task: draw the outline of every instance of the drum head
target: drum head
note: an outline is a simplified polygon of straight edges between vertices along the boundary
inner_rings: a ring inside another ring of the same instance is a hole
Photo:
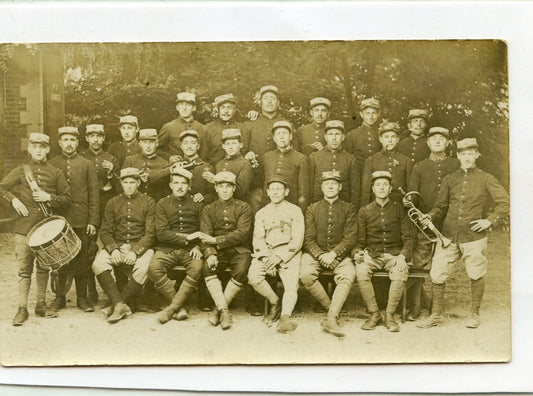
[[[53,241],[63,230],[65,226],[65,220],[60,217],[51,217],[45,222],[31,231],[31,235],[29,235],[28,242],[28,246],[33,247],[42,246],[48,242]]]

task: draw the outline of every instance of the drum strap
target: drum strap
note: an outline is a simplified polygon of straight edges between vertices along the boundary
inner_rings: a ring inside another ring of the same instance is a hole
[[[35,180],[31,169],[29,165],[25,164],[27,165],[23,165],[24,174],[32,192],[36,192],[40,190],[40,188]],[[45,217],[49,217],[53,214],[52,213],[44,203],[40,202],[38,204]]]

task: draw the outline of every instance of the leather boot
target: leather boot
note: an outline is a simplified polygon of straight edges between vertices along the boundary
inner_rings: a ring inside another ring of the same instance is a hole
[[[15,316],[12,321],[13,326],[20,326],[28,319],[29,315],[27,309],[27,307],[23,306],[25,307],[19,307]]]
[[[157,318],[158,322],[162,324],[166,323],[171,320],[175,313],[184,305],[188,298],[197,288],[184,280],[180,286],[178,291],[167,308],[160,312]]]
[[[342,331],[338,325],[336,317],[329,315],[321,322],[321,326],[322,330],[335,336],[340,337],[344,337],[345,333]]]
[[[208,322],[213,326],[218,326],[220,322],[220,313],[221,311],[215,308],[215,309],[212,310],[208,317]]]
[[[432,286],[433,301],[432,314],[425,320],[417,324],[417,327],[422,328],[430,328],[435,326],[439,326],[443,323],[444,319],[443,318],[444,302],[445,284],[437,284],[433,283]]]
[[[107,270],[97,275],[97,279],[100,285],[104,292],[110,300],[112,307],[119,303],[124,302],[121,295],[119,291],[116,283],[111,274],[111,270]]]
[[[115,323],[122,319],[123,319],[132,314],[132,312],[128,305],[122,302],[120,302],[115,305],[113,309],[113,313],[107,318],[107,322],[110,323]]]
[[[124,288],[121,293],[123,301],[130,306],[130,309],[134,304],[134,299],[142,293],[143,285],[142,285],[137,282],[132,278],[128,281],[128,282]]]
[[[379,311],[375,296],[374,289],[372,284],[370,280],[358,280],[358,284],[360,293],[362,298],[366,305],[369,312],[374,313]]]
[[[394,317],[394,313],[392,313],[386,312],[385,319],[385,325],[388,331],[393,332],[399,332],[400,329],[398,323],[396,322]]]
[[[278,301],[270,306],[269,314],[262,320],[268,325],[270,325],[274,322],[280,319],[282,306],[282,302],[279,298]]]
[[[227,308],[220,310],[220,326],[222,330],[226,330],[230,328],[232,326],[233,322],[231,315],[228,309]]]
[[[77,307],[84,312],[94,312],[94,308],[89,303],[87,297],[87,285],[88,283],[87,278],[75,278],[75,283],[77,299]]]
[[[297,328],[297,322],[288,315],[281,315],[281,316],[277,325],[277,331],[280,333],[284,334],[289,333],[293,331]]]
[[[389,291],[388,304],[387,302],[386,312],[391,315],[395,312],[402,297],[405,281],[395,280],[391,280]]]
[[[383,320],[381,315],[379,311],[375,311],[377,312],[371,312],[369,317],[361,327],[361,329],[366,330],[371,330],[375,329],[377,325],[379,325],[382,321]]]

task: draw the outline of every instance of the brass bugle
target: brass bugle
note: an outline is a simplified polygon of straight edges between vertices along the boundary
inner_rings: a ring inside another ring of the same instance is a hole
[[[402,204],[408,209],[407,213],[409,218],[413,224],[417,227],[426,238],[432,242],[436,242],[439,240],[444,248],[450,245],[452,241],[441,233],[431,221],[426,225],[423,225],[422,222],[424,215],[414,204],[410,198],[411,196],[416,195],[420,196],[419,192],[413,191],[405,193],[401,187],[398,187],[398,191],[403,195]],[[432,236],[425,230],[428,229],[435,236]]]

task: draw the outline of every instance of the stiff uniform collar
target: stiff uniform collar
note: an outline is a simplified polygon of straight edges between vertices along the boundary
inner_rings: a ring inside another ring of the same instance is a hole
[[[242,157],[242,154],[239,152],[233,156],[228,156],[226,153],[225,158],[227,160],[234,160],[240,158],[238,157]]]
[[[157,155],[157,153],[155,153],[149,156],[143,153],[142,152],[142,156],[145,158],[150,159],[154,159]]]
[[[390,205],[388,204],[391,204],[390,196],[388,200],[383,206],[378,203],[377,200],[374,200],[374,205],[379,208],[384,208],[388,206]]]
[[[138,191],[137,190],[134,194],[129,197],[125,194],[127,193],[122,193],[122,194],[125,198],[129,200],[137,198],[139,195],[140,197],[140,192]]]
[[[77,157],[78,153],[76,152],[73,154],[69,156],[62,152],[62,154],[63,158],[67,159],[71,160],[69,159],[75,159],[73,158]]]
[[[282,149],[278,147],[277,146],[277,151],[278,151],[284,154],[288,153],[292,150],[292,146],[289,145],[287,148],[283,149]]]
[[[182,118],[184,117],[179,116],[179,120],[184,123],[190,124],[191,123],[194,121],[194,116],[192,115],[187,119]]]
[[[338,148],[339,149],[334,150],[328,146],[326,145],[324,149],[325,150],[329,151],[330,152],[335,154],[339,153],[343,150],[342,145]]]
[[[436,162],[442,161],[448,158],[445,152],[443,152],[438,154],[434,153],[430,153],[429,159]]]
[[[172,194],[171,193],[172,200],[175,202],[179,203],[183,203],[187,201],[192,198],[191,197],[190,194],[186,194],[182,197],[177,197]]]
[[[329,205],[333,205],[339,202],[340,201],[339,196],[335,197],[331,202],[326,198],[324,198],[324,201]]]
[[[466,173],[466,174],[475,172],[477,169],[478,168],[474,165],[473,167],[469,169],[464,169],[463,167],[459,168],[464,172],[462,173]]]

